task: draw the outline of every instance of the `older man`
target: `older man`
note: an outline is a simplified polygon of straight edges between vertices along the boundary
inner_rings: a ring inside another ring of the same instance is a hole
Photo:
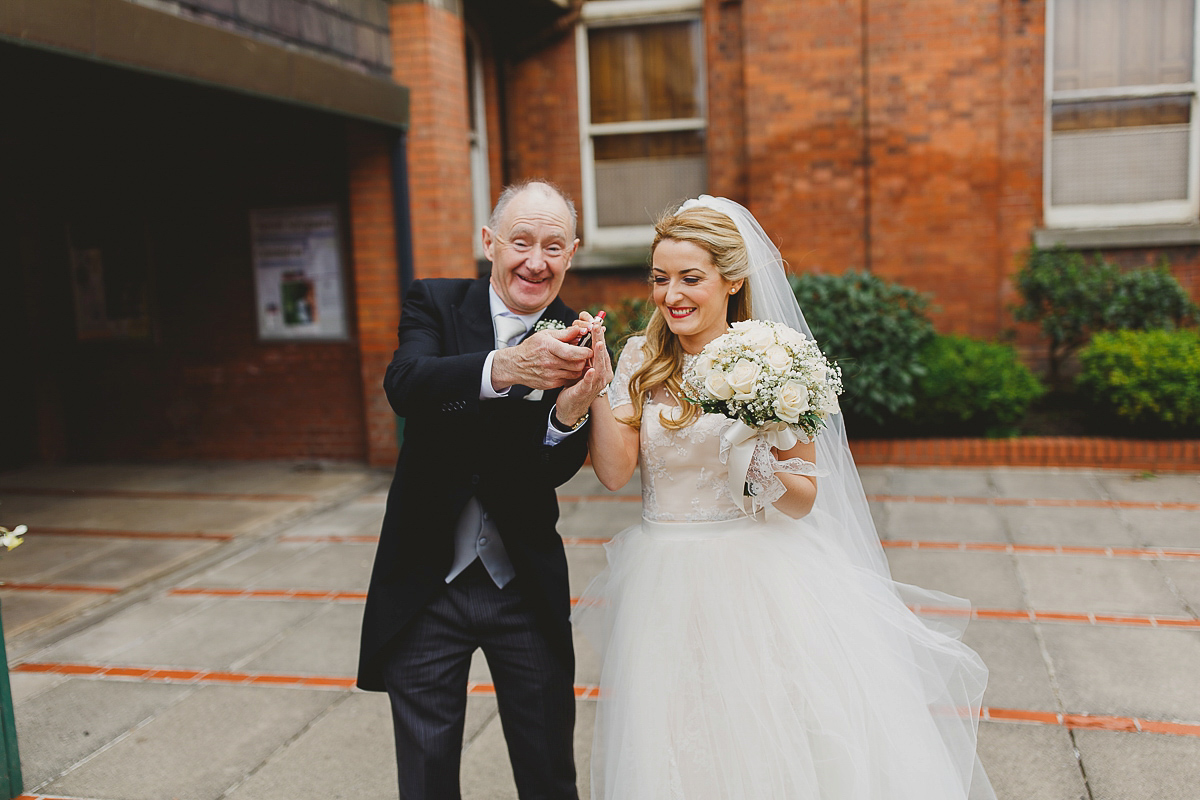
[[[394,411],[406,418],[405,441],[391,486],[364,617],[358,684],[362,689],[387,691],[392,702],[401,800],[457,799],[469,667],[473,652],[481,647],[489,664],[520,798],[577,798],[572,746],[575,706],[566,557],[555,527],[559,513],[554,489],[578,471],[586,455],[586,410],[610,377],[591,367],[595,349],[574,344],[593,322],[586,314],[580,319],[557,296],[578,244],[574,206],[556,187],[536,180],[505,189],[481,237],[492,266],[490,279],[414,281],[403,304],[398,347],[386,373],[385,388]],[[543,331],[529,335],[538,321],[553,323]]]

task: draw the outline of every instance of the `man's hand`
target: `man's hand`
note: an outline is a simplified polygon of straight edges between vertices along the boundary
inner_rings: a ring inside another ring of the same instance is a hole
[[[587,327],[579,326],[578,322],[565,329],[539,331],[518,345],[496,351],[492,361],[491,383],[498,393],[518,384],[537,389],[553,389],[579,380],[584,374],[592,357],[592,349],[572,345]]]
[[[609,385],[613,376],[613,370],[605,340],[606,329],[600,319],[593,318],[586,312],[581,312],[580,319],[586,322],[593,335],[592,345],[588,351],[591,365],[578,381],[567,386],[558,395],[555,416],[567,427],[574,426],[588,411],[592,403],[603,389]]]

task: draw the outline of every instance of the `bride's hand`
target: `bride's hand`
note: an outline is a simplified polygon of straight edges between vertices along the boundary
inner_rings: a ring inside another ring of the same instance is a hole
[[[558,396],[556,414],[560,422],[568,426],[573,425],[588,412],[592,402],[611,382],[613,375],[613,369],[605,339],[606,330],[601,319],[592,317],[584,311],[581,315],[581,321],[586,319],[587,329],[592,332],[591,355],[591,365],[577,382],[564,388]]]

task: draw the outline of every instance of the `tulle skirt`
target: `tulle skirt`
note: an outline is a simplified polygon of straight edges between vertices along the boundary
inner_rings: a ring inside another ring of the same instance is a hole
[[[776,515],[767,521],[749,519],[704,523],[644,522],[617,535],[607,546],[608,566],[580,597],[573,619],[601,652],[603,667],[592,766],[594,800],[986,800],[995,798],[975,752],[979,708],[988,672],[979,657],[959,640],[969,610],[963,600],[894,583],[886,576],[854,566],[836,545],[832,521],[816,512],[800,522]]]

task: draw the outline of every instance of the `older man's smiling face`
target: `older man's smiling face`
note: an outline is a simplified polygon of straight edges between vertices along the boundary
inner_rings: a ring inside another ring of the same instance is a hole
[[[483,228],[483,240],[486,257],[492,262],[491,285],[509,310],[515,313],[528,314],[543,310],[557,296],[578,244],[571,216],[565,202],[554,192],[541,184],[531,184],[510,201],[494,231],[488,227]]]

